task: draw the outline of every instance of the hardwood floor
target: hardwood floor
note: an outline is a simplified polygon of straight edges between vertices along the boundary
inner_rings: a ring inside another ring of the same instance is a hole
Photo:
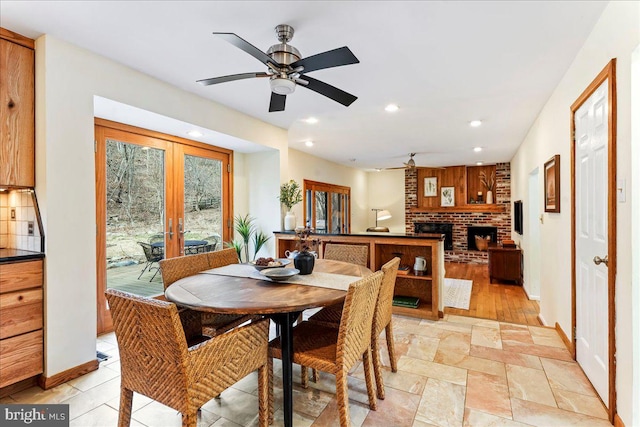
[[[469,310],[445,307],[444,313],[457,315],[483,318],[514,323],[539,326],[538,316],[539,312],[539,305],[537,301],[532,301],[528,299],[522,287],[509,282],[499,282],[494,280],[493,284],[489,283],[488,266],[484,264],[445,263],[446,272],[445,277],[450,278],[472,280],[473,283]]]

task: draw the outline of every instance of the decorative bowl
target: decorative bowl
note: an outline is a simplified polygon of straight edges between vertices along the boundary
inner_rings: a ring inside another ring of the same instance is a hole
[[[253,261],[249,262],[249,264],[256,268],[259,271],[270,268],[281,268],[286,266],[291,263],[291,260],[290,260],[286,258],[278,258],[273,261],[279,263],[279,265],[256,265],[255,261]]]
[[[270,268],[259,271],[263,275],[274,281],[284,281],[300,273],[299,269],[291,268],[279,268]]]

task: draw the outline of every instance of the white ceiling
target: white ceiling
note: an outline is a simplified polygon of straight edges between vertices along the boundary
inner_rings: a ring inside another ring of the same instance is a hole
[[[543,106],[587,37],[607,2],[594,1],[431,1],[415,2],[393,1],[228,1],[220,2],[126,1],[0,1],[0,25],[31,38],[49,34],[105,56],[174,85],[289,130],[289,146],[351,167],[372,168],[401,166],[411,152],[418,152],[417,165],[441,166],[510,160]],[[265,79],[243,80],[205,87],[195,83],[199,79],[246,72],[267,71],[259,61],[210,33],[232,31],[264,51],[277,42],[273,29],[279,23],[291,24],[296,30],[292,43],[304,57],[347,45],[359,59],[361,63],[309,73],[313,77],[360,97],[348,108],[300,86],[288,99],[285,112],[269,113],[269,82]],[[387,103],[398,103],[400,110],[392,114],[383,111]],[[467,123],[475,118],[484,121],[480,128],[471,128]],[[311,126],[302,120],[312,115],[319,123]],[[308,138],[316,143],[311,149],[303,144]],[[484,148],[480,154],[471,151],[476,145]]]

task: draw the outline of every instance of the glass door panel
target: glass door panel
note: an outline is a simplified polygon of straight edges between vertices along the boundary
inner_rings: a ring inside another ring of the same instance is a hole
[[[343,218],[343,195],[336,193],[331,193],[331,233],[339,234],[344,232],[343,227],[344,223]]]
[[[184,224],[180,225],[184,231],[181,243],[185,255],[214,251],[222,249],[224,232],[223,221],[223,161],[219,159],[202,157],[184,154],[184,202],[183,206],[184,212]]]
[[[106,138],[106,248],[107,288],[113,287],[140,295],[148,296],[161,293],[163,289],[157,262],[165,257],[164,223],[166,215],[165,192],[165,151],[161,149],[138,145]]]
[[[315,194],[315,233],[321,233],[325,234],[328,232],[327,227],[328,226],[327,222],[327,201],[328,203],[327,193],[322,191],[316,191]]]

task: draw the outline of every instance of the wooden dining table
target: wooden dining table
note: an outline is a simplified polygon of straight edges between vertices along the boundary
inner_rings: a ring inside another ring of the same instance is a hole
[[[293,325],[303,310],[331,305],[343,301],[347,291],[328,287],[313,286],[295,283],[297,278],[304,279],[297,275],[285,282],[274,282],[247,277],[236,277],[219,274],[220,269],[204,270],[196,275],[183,278],[175,282],[166,289],[165,296],[169,301],[200,311],[216,313],[265,315],[272,319],[281,333],[284,425],[289,427],[293,426],[293,383],[292,379]],[[312,279],[322,281],[331,286],[332,279],[346,276],[363,277],[373,272],[366,267],[339,261],[316,259],[312,275],[319,272]]]

